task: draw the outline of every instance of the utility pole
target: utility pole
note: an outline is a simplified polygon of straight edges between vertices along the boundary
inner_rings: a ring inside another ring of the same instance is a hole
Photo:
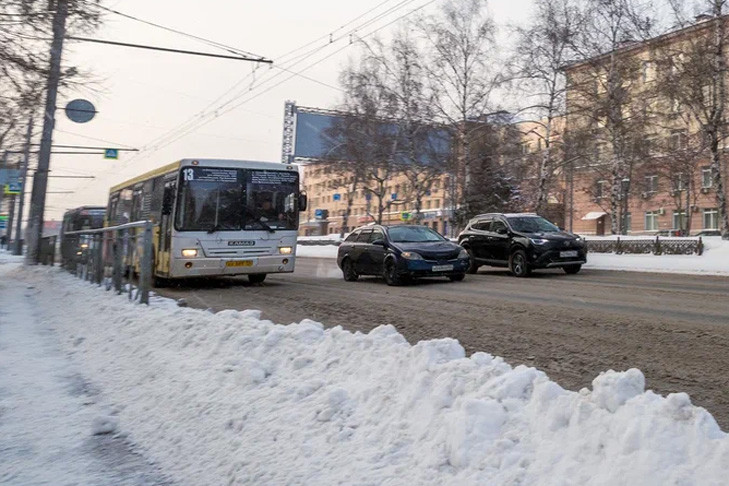
[[[53,38],[50,51],[50,66],[46,89],[46,98],[43,128],[37,168],[34,175],[27,234],[27,246],[26,263],[34,265],[39,263],[39,248],[43,228],[45,200],[50,162],[52,140],[55,118],[55,109],[60,75],[61,61],[66,20],[68,13],[68,0],[56,0],[56,10],[53,21]]]
[[[24,158],[20,181],[21,183],[20,197],[18,205],[18,210],[15,233],[15,245],[13,249],[13,255],[22,255],[22,250],[23,246],[22,239],[22,220],[24,207],[25,189],[27,179],[27,175],[30,159],[30,149],[34,120],[33,111],[31,113],[26,133],[26,143],[24,149]]]
[[[6,149],[5,151],[2,158],[2,162],[0,166],[0,169],[7,169],[7,164],[8,152]],[[4,197],[4,186],[1,182],[0,185],[0,212],[2,209],[2,204]],[[6,239],[7,240],[8,240],[7,235],[7,226],[5,231]]]

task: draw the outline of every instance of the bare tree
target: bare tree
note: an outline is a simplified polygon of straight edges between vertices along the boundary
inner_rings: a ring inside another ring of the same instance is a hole
[[[535,171],[536,181],[531,200],[527,206],[535,212],[540,213],[545,209],[547,198],[552,186],[555,171],[560,170],[560,162],[555,163],[556,152],[565,141],[554,138],[564,121],[566,88],[563,66],[576,56],[573,49],[581,23],[581,14],[574,0],[537,0],[530,27],[516,29],[517,42],[513,58],[515,62],[513,74],[521,91],[528,93],[526,106],[522,106],[519,111],[527,116],[531,125],[539,127],[531,132],[540,142],[539,157],[531,157],[536,163]]]
[[[635,55],[626,55],[625,51],[638,41],[651,37],[653,28],[648,2],[637,0],[586,0],[582,6],[582,27],[573,46],[578,56],[578,63],[571,68],[569,83],[572,94],[569,101],[568,117],[573,120],[570,129],[574,138],[580,131],[582,136],[595,140],[595,152],[601,155],[599,164],[609,167],[609,212],[611,219],[611,232],[615,234],[624,233],[634,164],[650,151],[646,129],[654,112],[652,87],[647,83],[655,68]]]
[[[365,44],[368,51],[366,55],[374,62],[380,65],[383,75],[381,88],[387,101],[385,108],[387,117],[391,120],[384,129],[397,138],[396,152],[394,156],[394,172],[405,176],[407,180],[406,188],[398,193],[398,199],[408,202],[414,202],[416,223],[422,220],[422,200],[430,191],[435,181],[443,175],[449,154],[450,141],[445,128],[432,124],[434,118],[432,97],[426,93],[425,70],[423,66],[423,56],[407,28],[396,34],[393,40],[387,46],[376,40],[373,45]]]
[[[701,5],[710,12],[709,19],[690,27],[686,34],[672,42],[666,42],[656,47],[656,55],[663,65],[661,84],[664,95],[678,105],[690,115],[697,130],[703,135],[711,160],[710,165],[719,219],[719,226],[723,239],[729,239],[729,219],[725,181],[726,175],[725,162],[722,157],[727,137],[726,127],[728,122],[726,107],[727,100],[726,83],[727,68],[726,51],[728,40],[727,17],[723,15],[727,0],[702,0]],[[689,26],[689,21],[685,16],[684,5],[671,0],[680,26]]]
[[[478,130],[478,124],[468,123],[479,118],[493,109],[491,97],[493,90],[502,80],[501,73],[493,67],[497,65],[495,56],[494,23],[487,13],[485,0],[449,0],[443,4],[439,15],[432,15],[418,20],[419,30],[426,42],[430,55],[425,64],[437,117],[454,131],[454,147],[456,156],[452,158],[450,195],[451,203],[450,225],[452,229],[465,223],[466,217],[470,212],[465,201],[466,188],[470,179],[471,144],[474,139],[472,130]]]

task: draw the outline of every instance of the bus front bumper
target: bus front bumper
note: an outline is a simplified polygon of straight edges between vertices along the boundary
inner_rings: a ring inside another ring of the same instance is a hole
[[[290,273],[294,271],[295,255],[276,255],[245,258],[225,259],[198,258],[182,259],[175,260],[172,264],[171,273],[172,278],[180,278],[204,276],[223,276],[269,273]]]

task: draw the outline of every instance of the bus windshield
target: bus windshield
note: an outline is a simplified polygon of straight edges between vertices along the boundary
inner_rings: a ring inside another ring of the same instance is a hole
[[[269,231],[282,230],[296,230],[298,226],[298,204],[299,182],[298,173],[290,171],[200,167],[186,167],[181,170],[180,187],[175,222],[178,231],[208,231],[265,230]]]

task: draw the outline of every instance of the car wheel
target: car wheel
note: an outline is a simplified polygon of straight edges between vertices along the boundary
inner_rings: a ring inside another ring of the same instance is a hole
[[[248,279],[251,284],[257,284],[262,283],[265,279],[267,274],[248,274]]]
[[[385,261],[383,268],[383,277],[388,286],[395,286],[402,285],[404,279],[397,273],[397,269],[394,260],[390,259]]]
[[[344,280],[350,282],[358,280],[359,275],[355,272],[354,265],[351,260],[348,258],[343,261],[342,265],[342,269],[343,275]]]
[[[572,265],[563,267],[564,272],[567,274],[577,274],[581,269],[582,265],[578,264],[579,265]]]
[[[464,280],[465,276],[465,274],[455,274],[457,275],[452,275],[447,278],[449,278],[451,282],[459,282]]]
[[[510,269],[513,275],[517,277],[527,277],[532,272],[529,268],[527,259],[526,254],[523,250],[517,250],[511,255],[509,265]]]
[[[465,249],[468,253],[469,257],[469,266],[467,270],[467,273],[472,274],[476,274],[478,270],[479,266],[476,262],[474,257],[473,250],[469,247]]]

